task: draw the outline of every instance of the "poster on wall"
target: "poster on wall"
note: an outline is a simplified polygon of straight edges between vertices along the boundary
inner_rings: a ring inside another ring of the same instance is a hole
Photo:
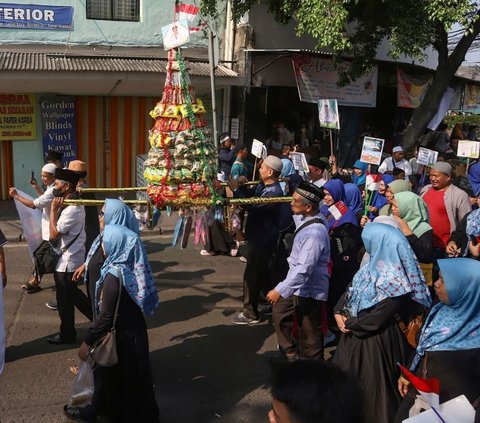
[[[337,85],[339,78],[339,73],[332,60],[310,55],[300,54],[293,54],[292,59],[297,86],[299,94],[300,100],[304,102],[317,103],[319,99],[332,98],[338,100],[338,105],[345,106],[370,107],[376,107],[378,68],[376,67],[369,73],[359,78],[347,86],[341,87]],[[343,66],[348,66],[348,63],[344,63]]]
[[[50,149],[63,153],[63,160],[64,164],[77,159],[77,147],[75,109],[75,102],[73,96],[50,96],[48,97],[41,97],[39,102],[41,119],[43,146],[44,154]]]
[[[340,129],[340,125],[338,109],[338,103],[336,99],[322,99],[318,101],[318,105],[319,119],[320,127],[323,127],[331,129]]]
[[[417,108],[423,100],[433,80],[433,78],[429,76],[418,76],[409,74],[397,68],[397,107],[413,108]]]
[[[360,159],[362,162],[375,165],[379,165],[381,161],[384,144],[384,139],[375,138],[371,137],[364,137],[362,149]]]
[[[57,30],[70,31],[73,27],[73,14],[74,8],[70,6],[36,5],[28,4],[18,4],[0,3],[0,28],[46,30]]]
[[[35,110],[36,108],[34,95],[20,95],[8,94],[0,95],[0,140],[36,140],[36,129]]]

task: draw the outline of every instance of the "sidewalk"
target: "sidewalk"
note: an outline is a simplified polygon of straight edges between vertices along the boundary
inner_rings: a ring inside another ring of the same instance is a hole
[[[14,200],[5,200],[0,202],[0,228],[9,242],[17,242],[24,241],[22,227],[15,205]],[[172,234],[178,215],[175,211],[171,216],[167,216],[166,212],[162,212],[160,227],[164,235]],[[145,229],[142,232],[142,236],[156,235],[159,231],[159,225],[153,230]]]

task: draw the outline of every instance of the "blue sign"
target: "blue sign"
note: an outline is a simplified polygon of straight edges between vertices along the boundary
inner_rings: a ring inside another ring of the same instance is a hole
[[[48,97],[40,97],[40,109],[42,130],[43,146],[44,154],[50,149],[63,153],[63,163],[65,164],[73,160],[77,159],[77,142],[76,125],[75,98],[72,96],[52,96]]]
[[[0,3],[0,28],[23,29],[56,30],[63,30],[68,31],[73,29],[73,7],[69,6],[36,5],[14,4],[10,4]]]

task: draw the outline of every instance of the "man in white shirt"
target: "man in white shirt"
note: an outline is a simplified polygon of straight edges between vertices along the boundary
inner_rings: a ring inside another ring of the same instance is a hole
[[[405,179],[408,180],[410,175],[412,175],[412,168],[409,162],[404,159],[404,149],[400,146],[395,146],[392,151],[392,156],[385,159],[379,167],[378,169],[378,173],[387,174],[392,174],[394,168],[399,168],[405,170]]]
[[[73,272],[84,263],[85,255],[85,211],[83,206],[63,206],[64,200],[78,198],[76,187],[81,175],[71,170],[56,168],[53,194],[55,198],[51,205],[50,223],[50,241],[55,244],[56,251],[61,255],[57,263],[54,273],[58,311],[61,320],[60,333],[47,337],[47,342],[54,344],[64,344],[76,342],[75,320],[75,306],[91,321],[93,314],[89,300],[85,293],[79,289],[73,279]]]
[[[38,209],[42,210],[41,228],[42,230],[42,242],[35,252],[34,255],[49,247],[50,232],[49,228],[50,214],[50,207],[54,198],[53,193],[56,166],[52,163],[48,163],[42,167],[41,174],[42,183],[47,188],[43,194],[34,178],[30,182],[39,195],[36,199],[31,200],[20,195],[14,187],[9,188],[9,195],[20,202],[27,207],[34,209]],[[30,293],[38,292],[41,288],[40,283],[43,275],[35,268],[31,279],[26,283],[21,287]]]

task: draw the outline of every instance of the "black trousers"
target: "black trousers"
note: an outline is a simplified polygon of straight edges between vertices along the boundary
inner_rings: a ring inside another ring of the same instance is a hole
[[[70,340],[74,339],[76,335],[75,324],[75,306],[92,322],[93,314],[90,301],[83,291],[79,289],[76,283],[72,280],[73,272],[59,272],[55,271],[53,274],[56,288],[56,297],[59,316],[61,321],[60,328],[60,334],[62,338]]]
[[[296,317],[298,324],[298,344],[299,350],[298,354],[300,358],[317,359],[323,359],[324,346],[323,345],[323,334],[321,324],[321,313],[323,305],[322,301],[304,297],[294,296],[293,301],[295,308]]]
[[[279,348],[284,354],[293,354],[297,352],[297,345],[294,332],[295,328],[295,307],[293,301],[293,296],[286,299],[282,298],[272,307],[272,318],[277,337]]]
[[[246,268],[244,272],[243,287],[243,298],[244,296],[243,313],[250,318],[258,318],[259,314],[258,309],[259,298],[262,291],[265,296],[271,288],[273,288],[271,279],[269,266],[272,258],[272,254],[271,250],[254,246],[255,245],[248,244],[248,252]]]

